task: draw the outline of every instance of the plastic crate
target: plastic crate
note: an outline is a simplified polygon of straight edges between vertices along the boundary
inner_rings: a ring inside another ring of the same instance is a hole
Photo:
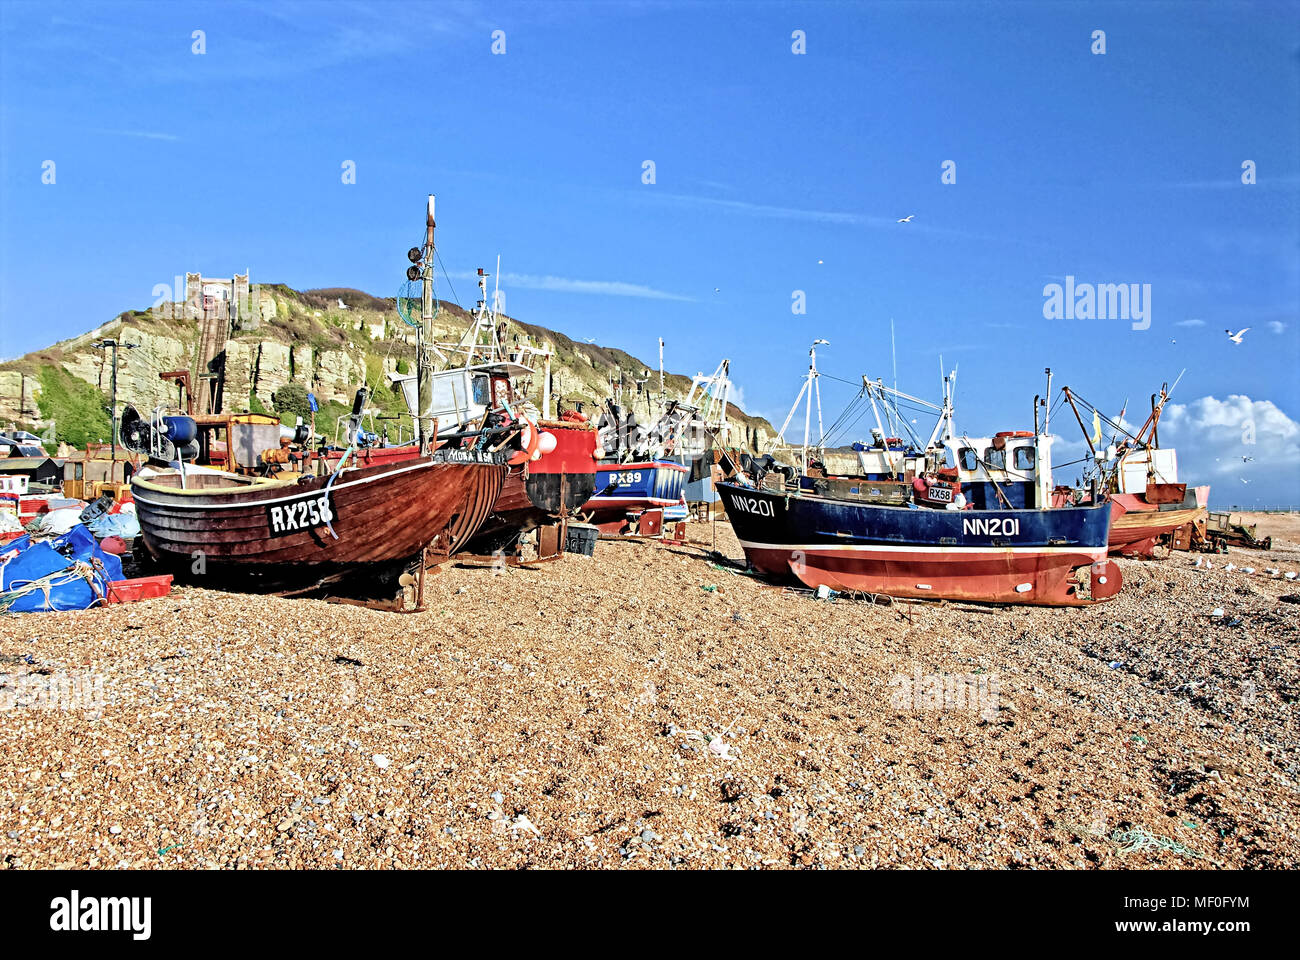
[[[599,530],[595,525],[571,523],[567,527],[567,533],[565,543],[565,551],[586,556],[593,556],[596,542],[599,536]]]
[[[109,582],[106,600],[109,603],[121,603],[167,596],[170,592],[173,581],[173,575],[159,575]]]

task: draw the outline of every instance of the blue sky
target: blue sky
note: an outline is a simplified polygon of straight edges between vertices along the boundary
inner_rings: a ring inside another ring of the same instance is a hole
[[[240,3],[30,4],[0,1],[0,356],[13,357],[152,302],[152,287],[188,270],[308,287],[350,286],[391,297],[420,233],[424,194],[438,194],[440,254],[455,275],[501,260],[509,313],[651,359],[662,335],[670,370],[709,372],[728,355],[747,408],[780,422],[794,397],[812,338],[831,340],[818,356],[828,375],[890,377],[889,319],[897,326],[899,386],[922,396],[937,396],[939,356],[959,366],[958,423],[970,432],[1027,427],[1044,368],[1115,414],[1128,396],[1131,416],[1149,394],[1184,371],[1171,424],[1187,480],[1213,482],[1229,502],[1300,502],[1300,30],[1297,4],[705,3]],[[1045,320],[1043,287],[1071,275],[1080,282],[1151,284],[1151,328],[1116,319]],[[829,421],[853,390],[829,378],[823,385]],[[1257,419],[1257,443],[1243,446],[1237,416]],[[1223,328],[1252,328],[1239,346],[1227,342]],[[491,53],[493,30],[505,31],[505,55]],[[807,314],[790,312],[795,290],[805,291]],[[1105,30],[1106,53],[1092,54],[1093,30]],[[56,161],[56,184],[41,183],[45,160]],[[806,54],[792,53],[793,31],[805,31]],[[1254,161],[1257,183],[1241,184],[1245,160]],[[356,184],[342,183],[343,162],[356,163]],[[193,54],[193,30],[204,30],[206,53]],[[642,183],[643,161],[655,161],[655,184]],[[944,161],[955,163],[956,183],[941,183]],[[456,276],[462,300],[472,296],[472,281]]]

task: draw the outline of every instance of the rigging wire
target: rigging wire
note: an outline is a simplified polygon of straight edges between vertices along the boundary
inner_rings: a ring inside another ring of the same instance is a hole
[[[862,405],[856,416],[849,422],[842,427],[840,431],[836,432],[828,432],[828,437],[836,437],[843,435],[842,439],[846,440],[853,435],[853,428],[857,426],[858,422],[870,411],[866,405]],[[828,443],[829,446],[839,446],[844,444],[840,443]]]
[[[1096,407],[1080,396],[1072,393],[1072,395],[1079,405],[1089,412],[1096,414],[1101,422],[1113,428],[1115,432],[1136,441],[1136,437],[1117,423],[1103,413]]]
[[[827,437],[836,435],[843,430],[845,425],[849,418],[862,403],[863,394],[860,393],[850,401],[826,430],[824,436]]]
[[[850,381],[824,372],[819,370],[818,373],[819,376],[852,386],[860,388],[862,385],[860,381]]]
[[[460,303],[459,297],[455,290],[450,273],[447,270],[436,247],[435,248],[435,257],[439,266],[441,267],[448,284],[453,297],[453,300],[458,306]]]

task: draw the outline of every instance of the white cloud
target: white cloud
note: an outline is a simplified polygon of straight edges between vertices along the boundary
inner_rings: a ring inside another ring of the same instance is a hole
[[[177,141],[181,138],[175,134],[138,130],[128,130],[94,129],[86,132],[108,135],[167,141]]]
[[[899,235],[923,233],[989,241],[1006,241],[1035,246],[1040,245],[1021,237],[1000,237],[930,224],[922,218],[913,223],[899,224],[896,215],[876,215],[854,212],[796,208],[737,200],[653,191],[637,191],[635,195],[638,199],[733,213],[748,216],[832,224],[867,226],[897,231]],[[901,215],[916,214],[911,207]]]
[[[1209,395],[1186,404],[1169,404],[1161,418],[1160,444],[1178,448],[1180,480],[1193,484],[1210,482],[1218,485],[1219,496],[1211,495],[1217,503],[1250,503],[1256,496],[1266,503],[1294,503],[1300,500],[1300,481],[1296,480],[1300,464],[1300,424],[1269,400],[1256,400],[1234,393],[1223,400]],[[1246,497],[1241,479],[1249,480],[1250,498]]]
[[[1221,190],[1234,190],[1243,188],[1240,172],[1234,171],[1232,175],[1220,179],[1176,182],[1160,184],[1157,186],[1180,189]],[[1279,176],[1261,177],[1251,187],[1263,187],[1267,186],[1283,189],[1293,189],[1300,184],[1300,175],[1291,174]]]
[[[659,290],[644,285],[618,281],[596,280],[584,280],[545,275],[516,274],[507,272],[500,275],[502,287],[514,286],[530,289],[559,292],[692,302],[692,298]]]
[[[1168,403],[1161,417],[1159,435],[1161,446],[1177,448],[1179,480],[1193,486],[1211,484],[1211,503],[1221,506],[1233,504],[1253,505],[1258,497],[1261,504],[1300,504],[1300,425],[1270,400],[1256,400],[1234,393],[1223,400],[1209,395],[1185,404]],[[1062,421],[1053,416],[1053,429],[1058,435],[1052,451],[1057,483],[1072,482],[1086,465],[1069,463],[1089,456],[1089,450],[1071,416]],[[1120,421],[1125,430],[1133,434],[1142,424],[1125,417]],[[1145,397],[1140,411],[1131,399],[1129,415],[1146,414]],[[1110,441],[1111,429],[1104,426],[1106,442]],[[1085,421],[1091,429],[1091,418],[1085,414]]]
[[[693,298],[655,289],[645,285],[620,281],[584,280],[548,275],[537,275],[502,272],[499,276],[501,292],[505,295],[507,287],[571,293],[605,295],[688,302],[694,302]],[[454,279],[477,279],[477,275],[466,271],[452,271],[448,274]]]
[[[1179,321],[1174,325],[1181,327],[1199,327],[1205,325],[1205,321],[1201,319],[1193,319]]]
[[[1269,329],[1275,334],[1280,334],[1284,333],[1286,329],[1286,325],[1284,322],[1275,320],[1268,323]]]
[[[851,212],[812,210],[786,207],[733,200],[667,193],[659,193],[651,195],[656,199],[682,204],[699,206],[764,217],[831,223],[855,224],[874,223],[884,224],[895,222],[883,217],[871,217]]]

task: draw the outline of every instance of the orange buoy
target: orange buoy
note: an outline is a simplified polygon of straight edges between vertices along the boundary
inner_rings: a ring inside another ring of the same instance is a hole
[[[540,438],[540,430],[529,420],[524,417],[524,424],[520,429],[519,437],[521,449],[511,456],[508,462],[511,465],[516,465],[530,461],[537,455]]]

